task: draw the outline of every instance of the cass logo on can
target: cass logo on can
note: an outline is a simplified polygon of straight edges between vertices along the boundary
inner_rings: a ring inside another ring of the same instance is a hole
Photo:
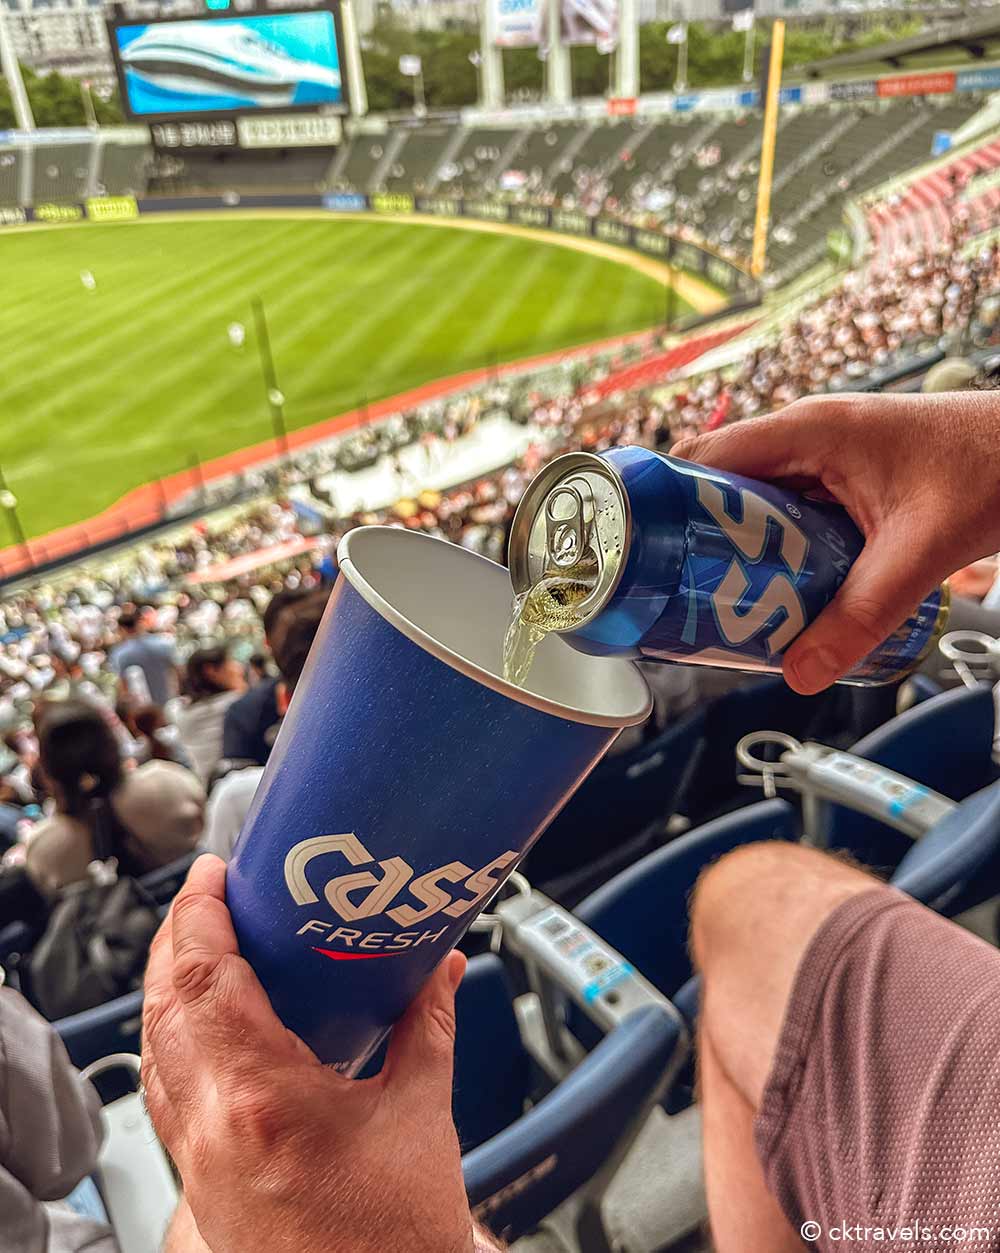
[[[728,510],[726,495],[718,485],[707,478],[698,478],[696,484],[698,500],[738,551],[713,595],[712,602],[720,632],[727,643],[733,646],[743,645],[768,623],[778,609],[785,610],[784,617],[765,640],[768,653],[773,654],[785,648],[806,626],[806,614],[794,581],[803,568],[810,544],[802,530],[775,506],[748,490],[739,490],[742,518],[736,520]],[[769,520],[778,526],[781,538],[780,555],[787,572],[774,574],[754,604],[746,605],[743,599],[751,585],[743,563],[758,563],[764,555]]]
[[[285,858],[284,875],[289,892],[298,906],[317,904],[319,897],[306,876],[307,867],[317,858],[337,853],[352,867],[374,866],[381,874],[365,869],[339,874],[327,880],[322,892],[327,904],[342,922],[356,924],[383,914],[395,926],[393,930],[369,930],[356,926],[342,926],[320,919],[311,919],[296,931],[299,936],[322,932],[327,947],[314,946],[314,950],[336,960],[354,960],[397,955],[420,945],[440,940],[451,930],[448,922],[436,930],[420,926],[441,915],[438,921],[460,919],[494,891],[519,855],[509,850],[477,870],[457,860],[416,876],[406,860],[393,856],[378,862],[353,832],[327,835],[302,840],[291,848]]]

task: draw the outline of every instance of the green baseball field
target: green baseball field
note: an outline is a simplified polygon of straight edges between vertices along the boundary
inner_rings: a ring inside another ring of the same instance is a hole
[[[0,235],[0,464],[29,536],[89,517],[136,485],[268,438],[271,432],[249,302],[263,298],[289,430],[441,377],[652,326],[664,317],[665,290],[661,279],[630,263],[516,234],[389,221],[234,217],[16,230]],[[677,315],[691,307],[675,292]]]

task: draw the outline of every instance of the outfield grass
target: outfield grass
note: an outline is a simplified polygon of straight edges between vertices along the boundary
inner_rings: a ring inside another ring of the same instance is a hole
[[[194,453],[203,460],[269,438],[270,429],[248,301],[263,297],[290,429],[441,376],[651,326],[663,319],[665,289],[652,279],[608,260],[512,236],[378,221],[180,220],[142,224],[90,225],[0,235],[0,463],[19,504],[24,529],[32,535],[90,516],[134,486],[185,467]],[[235,320],[247,325],[247,342],[241,350],[231,346],[226,329]],[[80,277],[88,269],[97,287],[87,291]]]

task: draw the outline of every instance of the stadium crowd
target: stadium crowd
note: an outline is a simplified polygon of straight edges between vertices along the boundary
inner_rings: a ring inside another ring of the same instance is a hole
[[[232,759],[261,766],[281,710],[267,652],[269,606],[314,592],[331,582],[338,538],[353,526],[377,522],[425,531],[502,561],[510,521],[526,485],[545,462],[566,451],[635,443],[667,450],[678,439],[780,407],[805,394],[851,386],[873,371],[928,347],[951,352],[968,339],[991,343],[1000,319],[1000,242],[968,248],[963,221],[954,222],[952,237],[933,252],[913,251],[905,260],[905,283],[896,270],[859,269],[732,365],[620,395],[601,397],[593,386],[640,356],[645,345],[633,344],[584,362],[573,359],[537,378],[495,378],[478,389],[422,406],[295,458],[273,498],[218,513],[126,552],[7,596],[0,608],[0,723],[8,754],[3,776],[7,800],[32,812],[7,812],[5,829],[16,861],[37,806],[52,808],[56,798],[37,767],[42,715],[55,702],[81,698],[99,706],[124,761],[142,767],[154,760],[193,770],[201,788],[211,784],[220,762]],[[395,457],[408,442],[447,448],[492,413],[526,425],[534,436],[523,457],[493,473],[446,491],[417,491],[385,509],[338,517],[321,487],[324,473]],[[262,703],[241,738],[234,730],[248,701]]]
[[[494,378],[486,386],[374,424],[335,445],[296,456],[266,497],[212,514],[144,544],[10,592],[0,605],[0,929],[18,922],[48,942],[6,973],[52,1019],[87,1008],[139,984],[156,917],[142,884],[203,848],[227,858],[243,823],[337,576],[336,542],[350,528],[374,522],[420,530],[502,561],[511,518],[528,482],[549,459],[566,451],[635,443],[666,450],[678,441],[781,407],[806,394],[849,388],[877,370],[928,349],[948,353],[994,342],[1000,318],[1000,242],[970,248],[959,220],[949,241],[931,252],[914,250],[904,260],[905,282],[896,270],[859,270],[729,366],[658,381],[643,391],[606,395],[596,386],[641,353],[639,345],[560,366],[541,381]],[[530,428],[531,444],[514,463],[449,490],[416,490],[387,508],[339,517],[322,483],[325,473],[359,470],[419,442],[429,462],[493,413]],[[691,706],[695,687],[667,675],[657,697],[654,732]],[[130,897],[101,897],[101,911],[87,914],[88,891],[107,892],[95,867],[113,860]],[[114,970],[100,969],[81,939],[96,929],[114,953]],[[995,584],[996,565],[968,576],[964,589],[980,595]],[[37,1221],[36,1205],[29,1197],[24,1222]]]
[[[1000,241],[964,251],[963,224],[957,221],[951,241],[931,253],[914,251],[905,261],[906,280],[877,268],[851,273],[834,291],[803,310],[768,342],[757,342],[741,362],[635,392],[599,400],[592,386],[635,358],[639,345],[564,367],[540,381],[499,378],[467,394],[445,398],[352,435],[348,441],[300,454],[287,474],[288,481],[309,486],[304,499],[282,495],[216,514],[117,556],[7,596],[0,608],[0,726],[11,739],[25,736],[37,706],[67,696],[97,699],[109,710],[124,754],[137,760],[162,754],[181,721],[172,712],[161,727],[149,711],[169,704],[164,686],[122,661],[130,621],[135,617],[151,651],[153,638],[169,639],[182,685],[168,693],[180,709],[204,699],[214,680],[199,671],[201,651],[227,647],[241,667],[258,657],[254,676],[265,672],[261,615],[275,594],[308,592],[331,578],[336,544],[343,533],[357,525],[380,523],[422,530],[502,561],[510,520],[526,485],[545,462],[566,451],[635,443],[667,450],[678,439],[780,407],[803,395],[855,385],[873,370],[929,347],[955,352],[964,336],[990,343],[1000,322]],[[530,427],[534,439],[518,461],[449,491],[418,491],[388,508],[339,518],[323,501],[322,476],[332,469],[393,456],[408,442],[448,445],[469,432],[482,417],[496,412]],[[267,550],[303,541],[302,550],[271,563]],[[246,557],[246,568],[229,576],[225,563]],[[212,772],[199,764],[198,773],[205,780]]]

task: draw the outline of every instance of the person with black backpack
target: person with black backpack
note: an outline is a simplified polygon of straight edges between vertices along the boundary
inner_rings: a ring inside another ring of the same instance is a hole
[[[193,773],[172,762],[153,761],[133,771],[124,770],[115,736],[99,710],[83,701],[71,700],[46,706],[39,721],[39,777],[56,810],[38,826],[27,848],[24,873],[51,910],[43,933],[18,966],[18,983],[33,1004],[51,1020],[98,1006],[138,987],[152,936],[160,918],[155,900],[143,886],[141,876],[177,861],[192,851],[203,827],[205,795]]]

